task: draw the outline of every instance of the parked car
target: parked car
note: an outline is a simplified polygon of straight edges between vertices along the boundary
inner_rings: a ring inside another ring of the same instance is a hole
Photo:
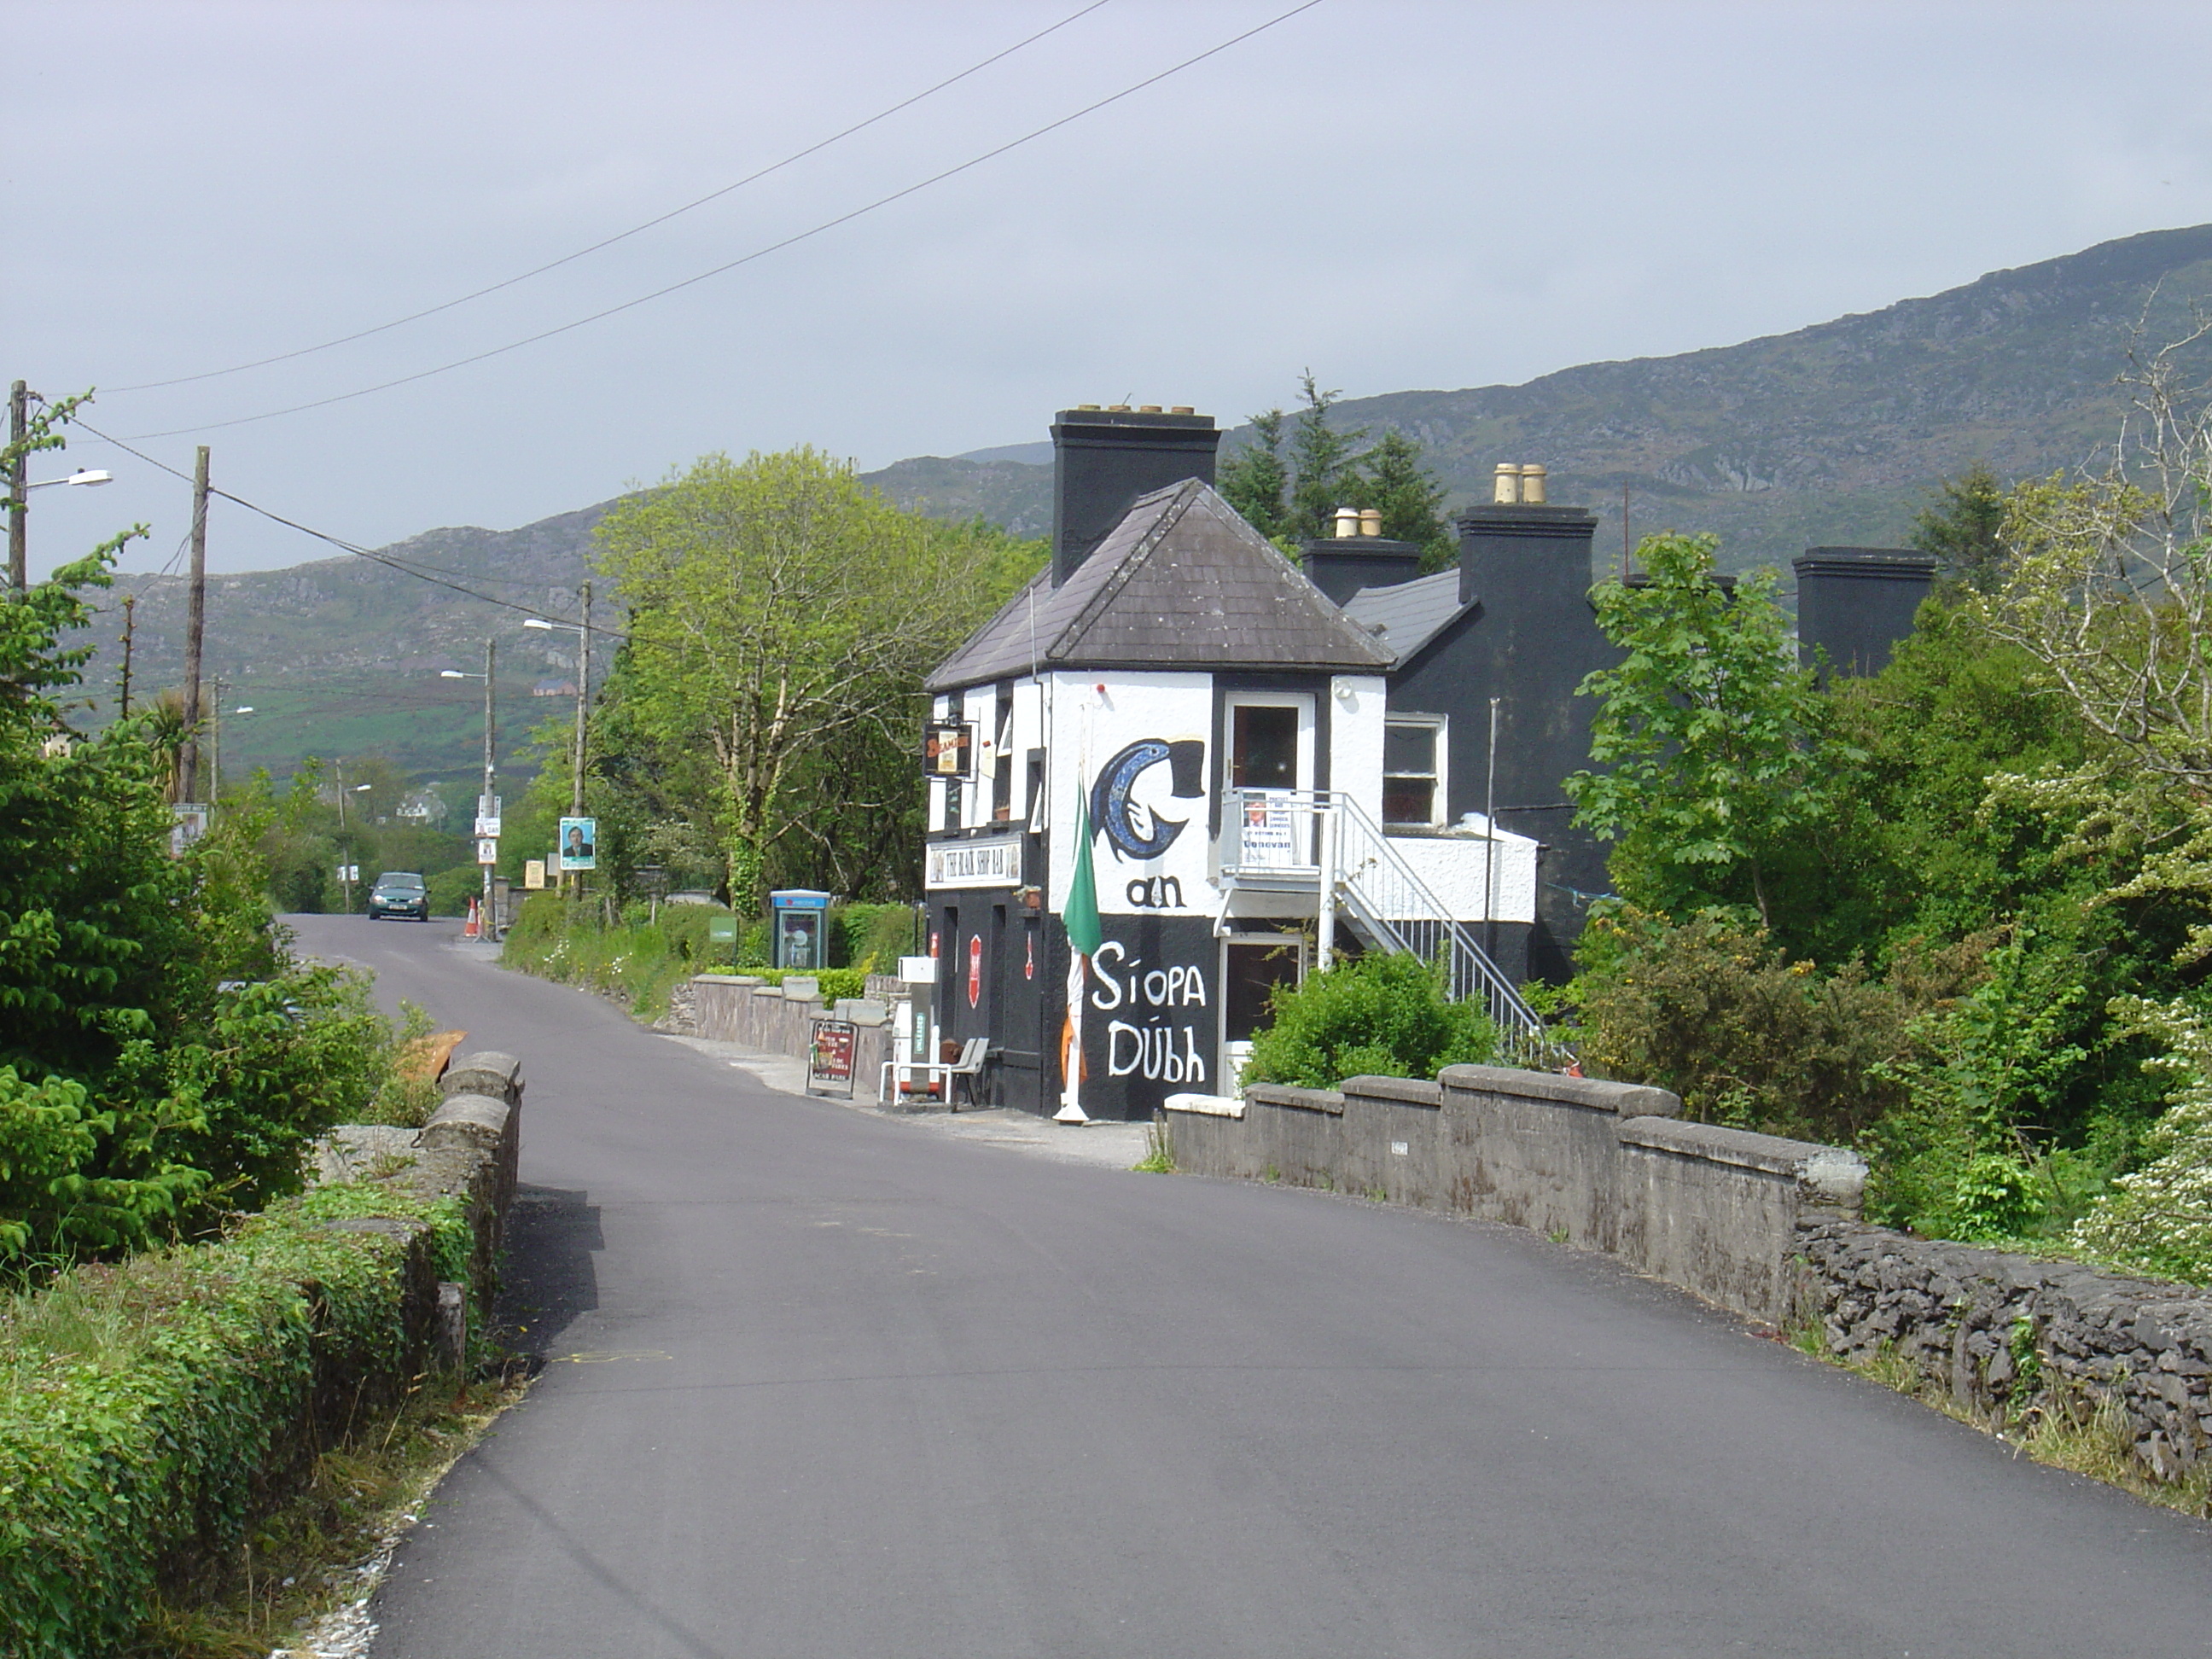
[[[368,894],[368,915],[372,921],[392,915],[410,917],[426,922],[430,915],[429,898],[423,876],[416,872],[387,872],[380,876]]]

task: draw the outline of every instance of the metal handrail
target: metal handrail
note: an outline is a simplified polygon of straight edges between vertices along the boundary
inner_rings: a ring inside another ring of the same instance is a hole
[[[1558,1042],[1471,933],[1410,866],[1355,798],[1340,791],[1235,791],[1237,857],[1224,863],[1224,872],[1303,873],[1309,869],[1341,896],[1349,912],[1381,946],[1445,965],[1445,993],[1455,1001],[1479,997],[1498,1030],[1504,1055],[1529,1066],[1562,1066],[1573,1059],[1572,1051]],[[1336,820],[1335,836],[1315,840],[1334,844],[1334,869],[1323,872],[1302,859],[1297,866],[1243,863],[1243,807],[1247,805],[1307,815],[1331,814]]]

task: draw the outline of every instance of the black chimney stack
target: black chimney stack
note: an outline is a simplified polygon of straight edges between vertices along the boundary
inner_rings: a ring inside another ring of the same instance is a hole
[[[1211,416],[1198,416],[1187,407],[1173,409],[1088,406],[1060,412],[1050,429],[1054,446],[1054,498],[1052,582],[1056,588],[1078,569],[1139,496],[1195,477],[1209,485],[1214,482],[1217,447],[1221,435]]]
[[[1911,550],[1853,547],[1817,547],[1792,561],[1797,580],[1797,617],[1801,655],[1808,666],[1814,665],[1824,648],[1833,672],[1852,676],[1872,676],[1887,665],[1896,643],[1911,635],[1918,606],[1930,592],[1937,562],[1935,556]]]
[[[1489,764],[1487,700],[1497,697],[1496,797],[1500,826],[1542,842],[1535,928],[1529,942],[1531,973],[1560,981],[1574,971],[1571,949],[1582,929],[1590,896],[1607,892],[1607,850],[1589,830],[1575,828],[1564,792],[1564,778],[1589,766],[1594,701],[1574,694],[1587,673],[1620,660],[1597,626],[1589,593],[1595,515],[1580,507],[1527,504],[1523,501],[1478,505],[1455,520],[1461,544],[1460,599],[1480,605],[1462,711],[1455,710],[1450,735],[1455,799],[1467,801],[1458,781],[1486,779]]]
[[[1416,579],[1423,549],[1419,543],[1361,535],[1310,539],[1304,544],[1305,574],[1327,597],[1340,606],[1361,589],[1395,586]]]

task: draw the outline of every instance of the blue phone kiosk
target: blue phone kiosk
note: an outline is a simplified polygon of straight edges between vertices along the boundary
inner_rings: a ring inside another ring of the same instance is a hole
[[[833,896],[826,892],[806,890],[780,890],[770,892],[774,968],[817,972],[826,965],[826,914]]]

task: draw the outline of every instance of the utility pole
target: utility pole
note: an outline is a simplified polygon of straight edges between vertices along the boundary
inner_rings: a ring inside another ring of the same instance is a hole
[[[494,810],[495,769],[494,680],[495,660],[495,641],[488,636],[485,647],[483,779],[477,816],[489,817]],[[484,865],[482,870],[483,916],[489,918],[495,866]]]
[[[346,915],[352,914],[352,868],[345,834],[345,813],[348,792],[343,781],[342,760],[333,763],[337,797],[339,872]]]
[[[1625,585],[1630,576],[1632,555],[1632,544],[1630,524],[1630,485],[1625,477],[1622,483],[1623,548],[1621,568],[1621,580]]]
[[[211,775],[209,799],[211,806],[219,802],[222,777],[221,744],[222,708],[226,684],[218,676],[212,682],[213,699],[209,713],[210,744],[210,769]]]
[[[587,580],[581,584],[581,628],[580,633],[580,663],[575,715],[572,783],[571,817],[582,817],[585,810],[585,789],[586,721],[591,659],[592,584]],[[584,885],[582,872],[573,872],[574,890],[580,895]]]
[[[25,381],[19,380],[12,382],[9,409],[9,441],[13,452],[9,471],[9,585],[18,598],[27,591],[27,544],[28,389]]]
[[[125,616],[124,629],[120,641],[122,651],[119,697],[120,716],[127,719],[131,713],[131,681],[136,595],[126,595],[124,600]]]
[[[191,539],[190,582],[183,694],[184,744],[179,756],[179,775],[181,800],[198,800],[198,729],[201,715],[201,684],[205,599],[205,542],[208,501],[210,449],[204,445],[197,449]]]

